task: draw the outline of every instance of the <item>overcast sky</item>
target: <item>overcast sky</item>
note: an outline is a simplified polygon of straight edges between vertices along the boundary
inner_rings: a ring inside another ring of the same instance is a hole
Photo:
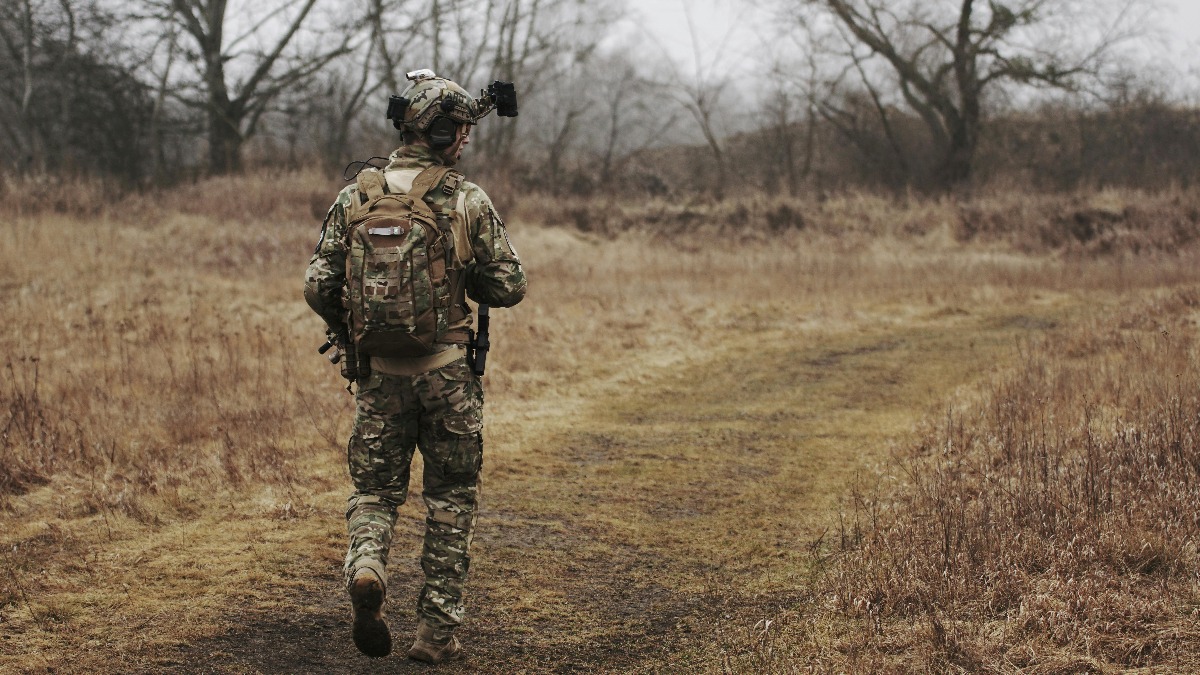
[[[699,44],[721,46],[726,40],[730,43],[724,50],[725,55],[740,50],[748,40],[752,39],[765,11],[751,8],[750,3],[731,0],[691,0],[685,4],[684,0],[627,0],[635,13],[645,19],[642,26],[670,56],[690,65],[694,60],[694,52],[688,20],[689,13]],[[708,49],[701,52],[711,54],[719,50]]]
[[[645,20],[637,30],[644,30],[666,52],[686,67],[692,68],[695,60],[687,19],[689,12],[699,42],[703,45],[725,45],[724,50],[704,49],[700,58],[702,70],[712,70],[714,66],[712,54],[719,51],[726,60],[744,61],[751,54],[774,48],[769,13],[758,3],[742,0],[687,0],[685,9],[685,0],[627,0],[635,15]],[[1200,78],[1200,0],[1160,0],[1161,9],[1158,23],[1162,34],[1147,39],[1148,46],[1162,50],[1160,58],[1174,63],[1179,71]]]

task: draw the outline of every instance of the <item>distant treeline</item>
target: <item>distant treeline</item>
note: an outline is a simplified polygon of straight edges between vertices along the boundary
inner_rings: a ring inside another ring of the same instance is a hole
[[[1069,192],[1081,188],[1126,187],[1150,190],[1173,186],[1187,187],[1200,183],[1200,110],[1163,101],[1141,100],[1101,109],[1053,105],[1030,111],[999,114],[990,119],[977,149],[972,185]],[[926,127],[914,117],[893,111],[888,131],[872,119],[852,128],[843,128],[821,119],[734,136],[727,143],[731,171],[724,181],[723,190],[740,190],[756,186],[790,195],[854,188],[894,191],[938,189],[938,154],[929,141]],[[645,187],[657,190],[655,180],[680,190],[712,187],[717,176],[708,147],[696,145],[640,154],[636,163],[640,171],[655,176]],[[583,175],[580,185],[590,187],[592,183]]]
[[[1200,112],[1126,72],[1116,79],[1102,58],[1118,41],[1051,53],[1027,48],[1029,34],[1077,34],[1077,16],[1031,0],[1001,4],[966,1],[954,7],[908,0],[823,0],[780,7],[779,29],[800,46],[790,60],[775,55],[725,72],[697,62],[691,70],[671,61],[642,35],[628,33],[628,8],[617,0],[581,3],[570,0],[361,0],[349,3],[326,0],[18,0],[0,4],[0,176],[87,175],[121,187],[168,185],[200,176],[234,173],[256,166],[316,166],[334,176],[350,161],[387,153],[399,139],[383,117],[388,95],[405,89],[404,71],[428,66],[476,91],[494,79],[514,81],[521,98],[518,119],[487,119],[473,135],[466,170],[523,191],[553,194],[587,194],[623,191],[724,194],[749,188],[807,195],[848,188],[932,192],[980,185],[1055,190],[1107,185],[1143,188],[1193,184],[1200,175]],[[998,110],[988,104],[1033,86],[1056,93],[1056,103]]]

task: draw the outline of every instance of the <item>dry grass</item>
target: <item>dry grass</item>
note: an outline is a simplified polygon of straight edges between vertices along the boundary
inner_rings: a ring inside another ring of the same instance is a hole
[[[7,298],[0,312],[9,329],[0,336],[0,507],[5,555],[0,561],[0,619],[12,640],[0,647],[0,669],[40,670],[74,662],[114,673],[144,667],[144,650],[217,629],[235,599],[253,595],[269,606],[262,581],[286,588],[294,574],[277,564],[273,542],[306,540],[286,527],[288,520],[311,514],[310,497],[328,482],[311,468],[336,456],[335,438],[344,435],[351,400],[333,384],[329,365],[314,354],[321,331],[300,298],[300,281],[316,227],[287,218],[237,221],[187,214],[194,198],[184,192],[139,208],[111,208],[91,219],[51,214],[9,217],[0,233],[0,284]],[[237,200],[222,186],[209,187],[211,205]]]
[[[85,224],[54,217],[16,222],[1,235],[8,263],[2,283],[9,297],[3,318],[13,330],[3,335],[5,432],[0,443],[6,454],[0,480],[4,494],[14,494],[63,472],[100,478],[120,493],[127,484],[158,490],[172,487],[164,483],[209,475],[234,483],[252,475],[285,479],[286,463],[255,464],[255,457],[289,457],[297,448],[282,426],[288,410],[299,408],[309,394],[297,387],[298,367],[310,378],[314,367],[290,357],[309,347],[299,332],[280,332],[279,323],[307,318],[294,305],[295,291],[276,276],[290,250],[292,259],[303,254],[302,238],[277,225],[232,238],[198,235],[199,229],[214,235],[212,222],[180,217],[158,225],[98,221]]]
[[[1200,363],[1197,359],[1197,290],[1173,293],[1054,333],[1023,350],[1022,357],[976,400],[960,399],[896,453],[887,489],[856,494],[843,528],[837,534],[817,603],[803,611],[822,623],[854,622],[819,650],[822,656],[852,669],[953,672],[1126,672],[1147,667],[1155,672],[1195,672],[1200,663],[1195,647],[1200,636],[1200,555],[1198,551],[1200,487]]]
[[[1171,250],[1194,236],[1194,195],[1109,193],[1063,200],[991,196],[967,208],[947,202],[900,203],[860,196],[809,204],[756,197],[717,203],[624,205],[531,201],[511,205],[510,229],[531,273],[530,301],[494,316],[494,354],[489,366],[489,492],[513,527],[571,531],[550,517],[587,517],[594,540],[576,544],[592,555],[618,541],[631,557],[650,551],[664,564],[654,582],[734,601],[738,575],[767,579],[773,591],[816,600],[769,618],[729,626],[708,646],[680,648],[696,669],[785,669],[797,663],[949,669],[1003,662],[1037,669],[1083,657],[1125,666],[1190,663],[1187,612],[1156,608],[1147,592],[1186,594],[1195,568],[1194,529],[1167,529],[1155,510],[1194,501],[1194,449],[1179,420],[1195,419],[1192,380],[1161,377],[1191,361],[1191,309],[1184,294],[1143,311],[1170,334],[1101,323],[1027,351],[1014,372],[974,413],[955,400],[950,423],[921,431],[926,457],[904,460],[915,491],[861,504],[846,524],[846,547],[824,577],[812,577],[806,546],[779,557],[773,533],[756,529],[730,540],[727,533],[761,520],[793,482],[807,486],[792,508],[791,542],[812,537],[834,519],[831,502],[923,413],[1006,359],[1017,337],[1090,318],[1134,297],[1197,282],[1193,252]],[[352,406],[332,367],[315,354],[321,327],[299,296],[319,217],[338,185],[307,174],[214,181],[107,203],[101,190],[83,185],[50,210],[8,198],[0,231],[1,353],[0,396],[0,624],[13,637],[0,644],[0,666],[38,671],[93,652],[91,666],[114,673],[228,629],[230,606],[284,602],[251,585],[312,593],[311,579],[334,573],[339,553],[344,440]],[[539,617],[520,578],[563,561],[483,534],[480,588],[507,621]],[[655,490],[682,505],[708,482],[712,498],[736,495],[734,507],[673,511],[696,537],[657,537],[643,497]],[[754,377],[780,388],[744,397],[744,416],[724,421],[731,363],[793,356],[800,371],[760,369]],[[1096,207],[1122,213],[1098,237],[1050,240],[1054,217]],[[759,458],[727,456],[724,426],[779,425],[755,444]],[[900,534],[938,539],[939,507],[952,536],[943,558],[919,559]],[[1084,619],[1059,618],[1066,589],[1090,592]],[[681,563],[705,550],[722,550],[724,563],[705,572]],[[987,507],[988,531],[974,519],[987,491],[1013,496]],[[610,458],[612,443],[644,443],[657,450]],[[796,463],[768,477],[772,452],[796,454]],[[560,455],[557,442],[597,455],[605,464]],[[996,524],[1036,524],[1012,544]],[[1185,439],[1169,458],[1150,441]],[[740,492],[749,474],[775,492]],[[978,576],[975,556],[992,558],[994,576]],[[1061,482],[1033,472],[1051,458]],[[167,621],[162,613],[187,606],[187,620]],[[1063,503],[1044,524],[1037,507]],[[712,413],[682,418],[675,404]],[[1137,645],[1180,634],[1178,645]],[[674,456],[696,471],[688,483]],[[892,652],[918,648],[916,663]],[[600,500],[581,513],[580,494]],[[1079,574],[1057,576],[1068,561]],[[488,577],[489,560],[506,575]]]

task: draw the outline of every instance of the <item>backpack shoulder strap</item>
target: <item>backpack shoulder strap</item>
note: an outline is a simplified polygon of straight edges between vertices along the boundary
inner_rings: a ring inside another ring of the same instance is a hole
[[[408,193],[416,200],[422,200],[426,194],[443,180],[447,174],[453,171],[450,167],[442,166],[432,166],[427,168],[417,175],[413,182],[412,188]]]
[[[409,194],[415,198],[423,199],[426,194],[440,183],[442,193],[448,199],[443,206],[431,205],[433,211],[443,218],[442,222],[448,224],[454,246],[455,256],[459,267],[464,267],[473,260],[473,250],[470,244],[466,218],[465,200],[466,192],[459,190],[466,177],[460,172],[444,166],[434,166],[426,169],[414,179],[412,189]]]

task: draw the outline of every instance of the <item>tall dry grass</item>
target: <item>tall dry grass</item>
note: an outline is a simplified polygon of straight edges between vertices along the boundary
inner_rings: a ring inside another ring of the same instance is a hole
[[[163,211],[161,201],[152,208],[124,210],[86,220],[56,215],[11,218],[0,232],[0,285],[7,297],[0,314],[9,329],[0,335],[3,374],[0,379],[0,495],[20,493],[59,474],[85,476],[128,509],[134,493],[171,488],[205,475],[235,484],[253,475],[287,480],[290,459],[312,443],[298,437],[294,411],[320,410],[319,364],[296,356],[309,353],[318,336],[280,327],[306,321],[304,306],[297,304],[299,280],[315,228],[284,221],[243,217],[235,222]],[[225,200],[219,192],[208,197],[216,205]]]
[[[280,429],[285,418],[306,405],[307,393],[295,387],[297,365],[290,352],[307,351],[305,343],[273,328],[280,319],[248,308],[231,316],[223,303],[196,291],[185,275],[162,274],[158,279],[135,279],[117,288],[94,287],[68,299],[57,293],[63,289],[29,289],[10,310],[5,320],[20,323],[26,342],[5,341],[4,412],[7,417],[0,443],[5,462],[0,472],[0,491],[15,493],[63,472],[97,477],[120,493],[127,484],[155,490],[178,485],[206,472],[237,484],[246,474],[286,476],[288,455],[299,450],[292,435]],[[91,279],[74,269],[61,273],[75,289],[87,288]]]
[[[850,622],[818,651],[820,656],[855,670],[947,672],[1195,672],[1200,666],[1200,514],[1200,335],[1200,291],[1194,287],[1053,334],[1024,350],[1022,360],[973,400],[951,401],[943,417],[931,420],[914,443],[897,451],[883,487],[856,492],[840,531],[831,532],[813,605],[800,612],[819,622]],[[781,624],[798,623],[798,615],[786,615]],[[778,653],[766,662],[783,668]]]

